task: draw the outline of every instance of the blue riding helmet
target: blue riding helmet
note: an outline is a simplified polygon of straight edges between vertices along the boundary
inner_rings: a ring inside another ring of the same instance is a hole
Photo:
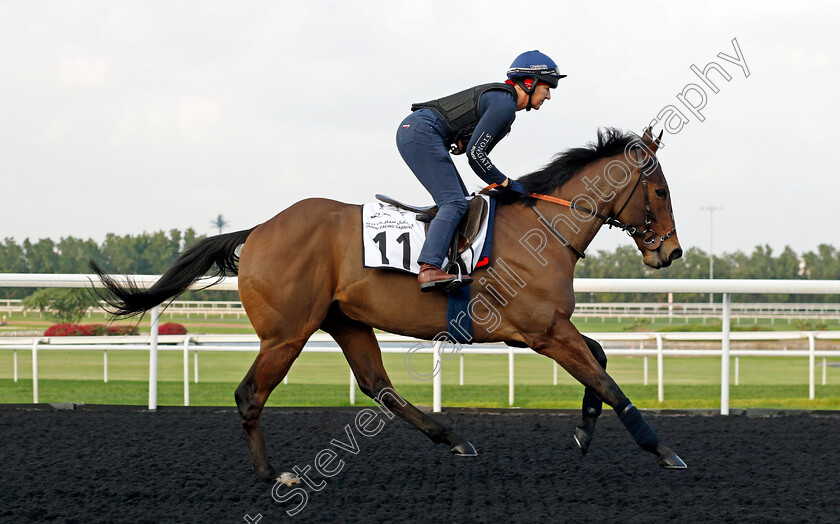
[[[537,82],[534,81],[530,89],[526,88],[523,81],[524,79],[531,78],[548,84],[550,88],[556,88],[560,79],[567,76],[559,73],[556,63],[551,58],[537,50],[524,52],[516,57],[506,74],[508,78],[521,86],[525,92],[529,94],[535,89]]]

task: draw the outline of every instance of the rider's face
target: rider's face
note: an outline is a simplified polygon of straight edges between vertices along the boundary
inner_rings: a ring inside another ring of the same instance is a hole
[[[541,106],[545,100],[549,100],[551,97],[550,93],[550,89],[548,85],[543,83],[539,83],[533,93],[531,97],[531,104],[534,110],[538,110]]]

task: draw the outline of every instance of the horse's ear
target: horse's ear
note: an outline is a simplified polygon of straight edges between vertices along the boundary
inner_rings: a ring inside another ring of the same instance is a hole
[[[645,128],[642,136],[642,142],[646,150],[651,154],[655,155],[657,150],[660,146],[660,139],[662,135],[661,133],[656,139],[654,139],[652,130],[652,126],[648,126],[650,127]]]
[[[653,145],[657,151],[661,146],[661,139],[663,135],[664,131],[664,129],[663,129],[656,138],[653,142],[652,147]]]

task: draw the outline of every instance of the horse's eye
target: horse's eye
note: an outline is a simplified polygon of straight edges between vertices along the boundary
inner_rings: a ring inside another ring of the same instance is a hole
[[[663,189],[657,189],[655,192],[656,195],[661,199],[665,199],[667,196],[667,190]]]

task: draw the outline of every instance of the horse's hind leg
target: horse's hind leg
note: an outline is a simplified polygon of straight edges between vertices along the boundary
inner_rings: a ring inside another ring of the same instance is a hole
[[[420,430],[434,442],[447,444],[453,454],[471,456],[478,454],[472,444],[465,439],[450,431],[437,421],[424,413],[395,392],[382,362],[380,348],[371,327],[348,318],[337,309],[333,309],[321,328],[330,334],[341,347],[362,391],[368,396],[401,418]]]
[[[260,351],[251,367],[235,392],[235,396],[256,476],[262,481],[272,481],[279,476],[268,461],[263,433],[260,421],[261,412],[270,394],[286,375],[290,367],[301,351],[306,341],[305,339],[291,342],[276,342],[269,340],[262,340]]]
[[[582,424],[576,427],[574,433],[575,441],[582,455],[586,455],[591,442],[597,420],[601,413],[602,409],[602,402],[593,389],[586,386],[582,404]],[[600,366],[606,371],[607,358],[602,346],[596,341],[592,339],[582,335],[585,342],[589,350]]]

